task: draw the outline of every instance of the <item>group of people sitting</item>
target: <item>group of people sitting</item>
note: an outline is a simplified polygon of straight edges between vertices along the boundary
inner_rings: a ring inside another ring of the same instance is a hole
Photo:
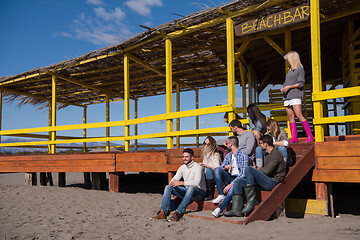
[[[248,107],[250,131],[246,130],[238,119],[232,120],[229,125],[234,136],[227,137],[226,141],[220,140],[217,143],[214,138],[209,136],[204,140],[201,157],[203,161],[200,163],[194,162],[194,153],[192,149],[186,148],[183,152],[183,163],[169,183],[165,188],[161,207],[159,213],[151,219],[166,219],[170,212],[169,207],[172,194],[173,195],[183,199],[180,204],[169,219],[171,221],[178,221],[183,215],[189,203],[193,201],[205,200],[211,200],[215,204],[219,204],[212,214],[216,219],[222,214],[227,217],[238,216],[242,216],[251,212],[257,204],[256,195],[256,188],[263,190],[271,190],[280,182],[284,181],[288,158],[286,147],[289,142],[287,135],[284,129],[280,128],[276,120],[272,119],[266,121],[266,117],[260,111],[256,105],[251,105]],[[224,212],[228,205],[232,200],[232,210]],[[214,199],[215,185],[218,193],[218,197]],[[243,192],[246,197],[246,205],[243,204]]]

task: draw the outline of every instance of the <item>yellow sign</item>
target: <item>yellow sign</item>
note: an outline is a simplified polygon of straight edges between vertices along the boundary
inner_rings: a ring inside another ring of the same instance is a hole
[[[235,27],[235,32],[237,36],[241,36],[263,31],[270,30],[290,25],[300,22],[308,20],[310,13],[309,5],[300,5],[302,6],[295,7],[278,13],[272,14],[264,18],[251,20],[243,23]]]

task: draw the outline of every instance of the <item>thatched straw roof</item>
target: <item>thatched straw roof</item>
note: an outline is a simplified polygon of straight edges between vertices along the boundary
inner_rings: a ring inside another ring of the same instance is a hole
[[[240,17],[233,18],[235,26],[250,19],[265,17],[272,13],[282,11],[293,6],[297,6],[309,2],[300,0],[286,1],[272,1],[244,0],[234,2],[221,6],[222,12],[215,8],[200,11],[164,24],[144,32],[122,43],[97,50],[73,59],[64,61],[45,67],[34,69],[30,71],[12,76],[0,78],[0,89],[5,90],[7,101],[20,100],[22,104],[29,103],[47,106],[47,99],[51,99],[51,76],[48,71],[58,74],[57,98],[62,107],[72,104],[78,105],[89,104],[105,100],[107,93],[111,99],[121,99],[124,93],[123,78],[123,54],[127,53],[132,57],[130,61],[130,89],[131,99],[164,94],[165,90],[165,76],[160,73],[165,73],[165,45],[164,36],[177,31],[186,31],[189,27],[222,17],[253,5],[258,4],[256,9],[250,13]],[[210,25],[197,31],[172,39],[173,71],[173,83],[179,82],[181,91],[186,91],[227,85],[226,50],[226,25],[224,20],[215,25]],[[284,60],[272,47],[261,38],[261,34],[250,35],[254,39],[241,60],[246,64],[251,64],[259,81],[272,71],[270,83],[274,84],[283,82],[284,72]],[[323,72],[324,78],[341,78],[341,64],[339,60],[341,53],[341,39],[348,17],[338,19],[322,24],[322,45],[324,54],[323,65],[327,69]],[[292,48],[300,53],[308,75],[310,74],[310,39],[309,26],[292,31]],[[354,9],[358,8],[359,1],[353,0],[320,0],[321,13],[326,17],[335,15],[341,12],[352,11],[351,16],[359,18],[358,13],[354,15]],[[284,46],[283,32],[271,34],[271,38],[280,46]],[[156,72],[134,61],[134,57],[157,69]],[[243,38],[235,37],[235,49],[240,45]],[[261,9],[271,2],[283,3]],[[236,82],[240,81],[239,70],[236,69]]]

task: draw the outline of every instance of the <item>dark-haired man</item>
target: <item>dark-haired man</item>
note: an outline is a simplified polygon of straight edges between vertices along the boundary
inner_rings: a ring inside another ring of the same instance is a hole
[[[235,119],[231,121],[229,125],[231,130],[238,139],[239,142],[239,146],[238,144],[239,149],[246,153],[250,158],[254,155],[254,153],[256,146],[256,142],[255,137],[253,133],[244,129],[240,121]]]
[[[198,201],[206,197],[206,186],[203,168],[199,164],[194,161],[194,153],[192,149],[188,148],[183,150],[183,162],[184,164],[180,166],[175,175],[171,180],[167,186],[165,187],[160,210],[156,216],[150,219],[166,219],[169,214],[169,207],[171,196],[171,194],[183,199],[180,204],[172,215],[169,220],[172,221],[178,221],[182,217],[185,210],[188,205],[191,201]]]

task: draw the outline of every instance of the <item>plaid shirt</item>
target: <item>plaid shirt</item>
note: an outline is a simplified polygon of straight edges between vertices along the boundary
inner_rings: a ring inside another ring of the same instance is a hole
[[[236,180],[245,177],[245,169],[249,164],[249,159],[248,155],[239,149],[238,150],[235,154],[236,162],[236,164],[237,166],[240,174],[234,179],[232,183]],[[231,165],[232,163],[232,157],[233,153],[231,152],[228,154],[227,154],[221,166],[223,168],[227,165]]]

